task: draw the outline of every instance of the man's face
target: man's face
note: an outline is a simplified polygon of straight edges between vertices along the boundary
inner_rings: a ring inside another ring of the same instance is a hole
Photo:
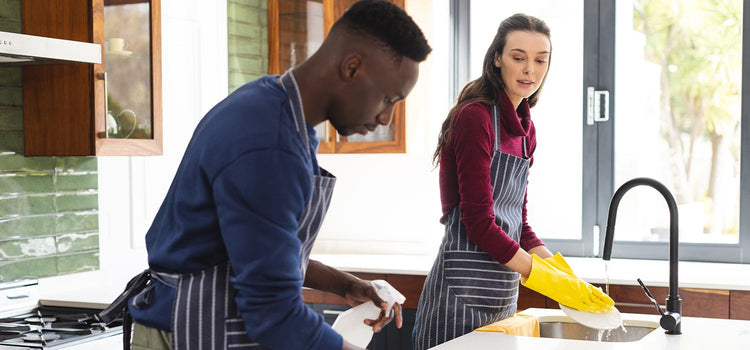
[[[363,135],[374,130],[379,125],[388,125],[391,121],[393,111],[396,103],[402,100],[410,93],[418,78],[418,63],[404,56],[399,64],[385,51],[373,48],[372,53],[361,59],[361,63],[354,73],[345,91],[329,110],[328,119],[340,135],[347,136],[358,133]]]

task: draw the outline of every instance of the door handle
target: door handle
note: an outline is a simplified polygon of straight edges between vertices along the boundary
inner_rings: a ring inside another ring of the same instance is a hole
[[[606,90],[597,90],[593,87],[587,87],[587,125],[592,125],[596,122],[605,122],[609,120],[609,92]]]

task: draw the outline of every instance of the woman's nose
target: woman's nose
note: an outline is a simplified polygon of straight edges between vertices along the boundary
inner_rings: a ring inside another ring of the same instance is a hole
[[[534,70],[534,67],[532,63],[530,62],[528,62],[524,67],[524,73],[529,75],[533,74]]]

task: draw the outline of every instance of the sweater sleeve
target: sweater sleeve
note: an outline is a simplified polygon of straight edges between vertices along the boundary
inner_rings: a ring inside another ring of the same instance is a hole
[[[462,215],[462,221],[466,227],[468,238],[500,263],[504,264],[508,262],[518,250],[520,245],[512,239],[496,224],[493,210],[492,187],[490,179],[490,166],[493,153],[494,137],[490,114],[485,106],[478,104],[473,104],[468,106],[456,115],[452,133],[452,140],[455,151],[460,201],[459,205]]]
[[[301,296],[302,280],[299,254],[301,243],[297,236],[298,220],[302,215],[311,191],[311,180],[309,171],[304,160],[297,155],[276,149],[246,153],[231,163],[216,176],[213,182],[214,196],[222,235],[234,274],[231,282],[238,292],[236,299],[238,309],[245,323],[246,330],[251,339],[269,348],[276,349],[342,349],[343,339],[324,322],[323,318],[304,304]]]

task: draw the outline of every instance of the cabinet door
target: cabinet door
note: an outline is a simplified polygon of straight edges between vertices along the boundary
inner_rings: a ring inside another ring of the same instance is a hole
[[[317,50],[333,24],[355,0],[268,0],[269,44],[269,74],[280,74],[304,60]],[[347,137],[338,135],[333,127],[328,122],[318,125],[316,129],[320,143],[318,153],[405,153],[405,111],[404,102],[399,102],[394,109],[392,122],[386,126],[379,126],[375,131],[365,135],[354,135]],[[391,1],[404,9],[404,0],[391,0]]]
[[[161,42],[161,0],[92,0],[94,11],[94,35],[96,42],[101,44],[104,54],[104,67],[97,67],[97,95],[94,114],[96,130],[96,155],[162,155]]]
[[[153,26],[159,23],[154,23],[153,18],[158,18],[159,5],[158,1],[139,0],[104,0],[102,33],[95,31],[96,36],[103,35],[105,72],[106,76],[96,76],[105,78],[104,105],[97,109],[97,114],[103,110],[105,118],[97,118],[97,132],[100,153],[111,147],[122,147],[122,143],[142,143],[144,147],[151,147],[155,153],[161,153],[160,138],[155,137],[161,134],[161,118],[154,118],[162,112],[154,110],[161,104],[155,104],[153,99],[160,99],[160,72],[154,71],[154,51],[159,52],[159,48],[154,45],[161,40],[153,40]]]
[[[34,1],[22,1],[22,14],[23,32],[27,34],[90,42],[102,45],[103,64],[60,64],[24,67],[24,143],[26,155],[43,156],[131,155],[154,155],[162,153],[161,93],[161,69],[160,0],[76,0]]]
[[[23,79],[24,149],[25,155],[41,156],[50,155],[93,155],[93,141],[94,127],[92,121],[94,64],[74,64],[32,65],[23,67]],[[93,25],[92,10],[89,1],[71,0],[58,1],[22,1],[22,32],[26,34],[87,42],[94,42],[91,30]]]

